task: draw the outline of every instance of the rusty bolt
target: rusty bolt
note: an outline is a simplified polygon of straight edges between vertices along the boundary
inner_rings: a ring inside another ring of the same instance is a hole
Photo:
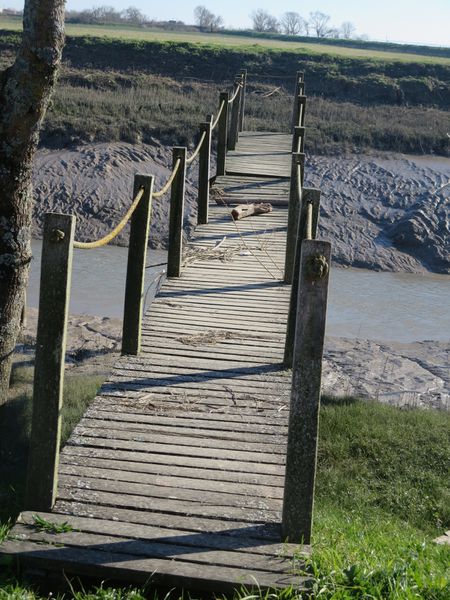
[[[321,255],[315,255],[311,256],[306,260],[305,269],[306,278],[311,281],[321,279],[327,276],[329,270],[329,266],[325,256]]]
[[[57,229],[53,229],[51,233],[50,240],[54,243],[58,243],[65,239],[65,233],[61,230]]]

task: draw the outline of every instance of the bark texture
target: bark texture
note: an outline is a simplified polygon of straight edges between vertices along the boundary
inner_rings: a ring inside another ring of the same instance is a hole
[[[0,73],[0,405],[6,402],[12,358],[20,328],[20,319],[28,277],[29,264],[31,260],[32,163],[39,139],[39,132],[55,82],[64,43],[64,0],[26,0],[24,10],[22,45],[13,65]]]

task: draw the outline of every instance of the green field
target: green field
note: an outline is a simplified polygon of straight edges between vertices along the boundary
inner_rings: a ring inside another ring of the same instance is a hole
[[[66,33],[70,36],[90,36],[124,40],[145,41],[169,41],[228,47],[240,49],[270,49],[319,55],[325,54],[347,58],[376,59],[384,61],[417,62],[424,64],[437,64],[450,65],[450,58],[380,50],[347,47],[328,44],[287,41],[276,39],[246,37],[242,35],[222,35],[218,33],[178,32],[144,29],[140,27],[136,27],[121,25],[86,25],[68,23],[66,27]],[[23,27],[20,18],[0,16],[0,29],[19,31]]]

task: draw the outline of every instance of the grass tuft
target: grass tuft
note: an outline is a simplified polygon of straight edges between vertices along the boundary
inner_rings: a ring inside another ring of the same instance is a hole
[[[38,515],[34,513],[33,517],[33,521],[36,528],[40,531],[53,534],[64,533],[73,531],[73,527],[67,522],[61,522],[57,523],[49,521]]]

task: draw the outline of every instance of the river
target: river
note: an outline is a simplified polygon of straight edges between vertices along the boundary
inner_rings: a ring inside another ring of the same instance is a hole
[[[331,273],[327,322],[327,335],[384,341],[407,342],[425,340],[448,341],[450,337],[450,312],[447,307],[450,296],[450,276],[429,274],[387,273],[348,268],[333,268]],[[109,246],[92,251],[74,250],[70,314],[86,314],[116,317],[122,316],[127,255],[127,249],[123,247]],[[38,307],[39,278],[41,247],[41,241],[33,241],[33,256],[28,295],[28,306]],[[148,250],[148,264],[158,264],[165,261],[166,252],[158,250]],[[153,279],[165,267],[158,266],[147,270],[147,289]]]

